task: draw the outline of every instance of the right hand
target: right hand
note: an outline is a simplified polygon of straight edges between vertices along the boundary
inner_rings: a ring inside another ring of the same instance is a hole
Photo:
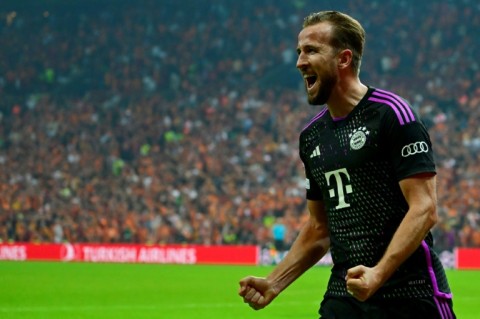
[[[243,299],[244,302],[249,304],[249,306],[255,310],[260,310],[267,306],[278,294],[271,282],[264,278],[250,276],[242,279],[239,283],[240,285],[239,294]]]

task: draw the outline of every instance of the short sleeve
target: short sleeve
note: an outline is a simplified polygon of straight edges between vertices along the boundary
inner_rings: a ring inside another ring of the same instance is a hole
[[[386,118],[387,131],[386,138],[386,144],[388,151],[388,155],[390,158],[398,180],[400,180],[419,173],[435,173],[435,166],[434,155],[430,138],[427,129],[416,114],[414,114],[413,120],[408,123],[402,123],[398,121],[398,117],[391,113],[387,113]]]
[[[305,174],[306,180],[305,178],[306,198],[309,200],[322,200],[323,198],[320,187],[313,177],[310,173],[310,172],[305,165]]]

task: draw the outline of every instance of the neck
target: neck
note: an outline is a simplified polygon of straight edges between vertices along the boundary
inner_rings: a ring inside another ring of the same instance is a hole
[[[365,95],[367,93],[368,87],[360,82],[359,78],[355,76],[349,79],[345,79],[338,84],[332,93],[332,95],[327,103],[327,106],[332,117],[335,118],[342,118],[347,116],[356,106]]]

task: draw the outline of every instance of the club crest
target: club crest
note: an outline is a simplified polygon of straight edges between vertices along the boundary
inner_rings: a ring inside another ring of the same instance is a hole
[[[351,149],[356,150],[358,150],[362,148],[365,144],[368,136],[370,132],[368,131],[366,127],[361,127],[356,129],[350,134],[349,135],[350,141],[350,145]]]

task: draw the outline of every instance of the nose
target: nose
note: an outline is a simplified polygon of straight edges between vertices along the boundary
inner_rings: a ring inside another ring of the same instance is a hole
[[[305,54],[301,52],[298,55],[297,61],[296,64],[297,69],[301,70],[305,68],[307,66],[308,62]]]

